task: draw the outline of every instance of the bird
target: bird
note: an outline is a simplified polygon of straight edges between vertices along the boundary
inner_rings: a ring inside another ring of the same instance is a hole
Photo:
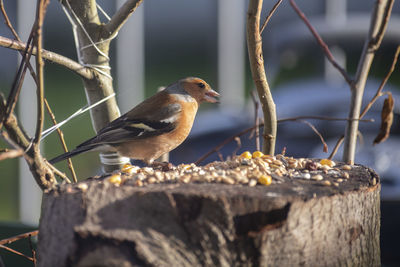
[[[218,98],[220,94],[214,90],[202,79],[195,77],[188,77],[179,80],[139,104],[126,113],[109,123],[103,128],[98,131],[97,135],[80,144],[74,149],[48,161],[53,164],[63,160],[88,151],[112,151],[116,152],[121,156],[143,161],[148,165],[152,165],[154,160],[176,148],[188,137],[192,127],[200,104],[204,102],[215,103],[219,103]]]

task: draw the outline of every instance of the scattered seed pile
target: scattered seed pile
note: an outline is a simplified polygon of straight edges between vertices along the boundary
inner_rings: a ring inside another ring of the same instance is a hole
[[[165,183],[218,183],[247,185],[251,187],[258,184],[268,186],[275,183],[282,183],[288,179],[298,179],[314,181],[324,186],[337,186],[350,178],[349,171],[357,167],[335,162],[329,159],[315,160],[300,158],[287,157],[283,155],[270,156],[258,151],[251,153],[247,151],[238,156],[226,161],[216,161],[204,166],[197,166],[194,164],[183,164],[171,167],[166,171],[145,167],[141,168],[137,166],[126,165],[119,171],[102,178],[107,182],[111,183],[117,186],[124,185],[142,186],[150,184]]]

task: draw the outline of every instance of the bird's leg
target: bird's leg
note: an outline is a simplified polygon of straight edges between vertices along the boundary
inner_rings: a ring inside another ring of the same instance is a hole
[[[168,171],[173,169],[174,167],[175,166],[171,163],[167,162],[158,162],[156,161],[150,164],[150,166],[154,169],[158,169],[164,171]]]

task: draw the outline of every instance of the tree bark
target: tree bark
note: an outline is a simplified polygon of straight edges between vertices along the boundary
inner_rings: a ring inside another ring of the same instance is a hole
[[[38,256],[38,266],[251,266],[380,266],[379,234],[380,230],[380,191],[379,178],[375,172],[362,166],[356,166],[349,172],[350,178],[336,186],[324,186],[318,181],[296,179],[285,177],[278,183],[267,186],[260,185],[255,187],[209,183],[199,184],[155,184],[143,187],[124,185],[118,187],[105,181],[91,181],[80,184],[64,185],[47,193],[44,197],[39,231]]]

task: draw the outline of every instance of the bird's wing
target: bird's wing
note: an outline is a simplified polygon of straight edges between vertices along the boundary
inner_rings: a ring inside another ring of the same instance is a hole
[[[105,144],[110,145],[121,143],[132,140],[155,136],[174,130],[176,127],[176,121],[182,109],[181,105],[178,103],[172,103],[160,108],[154,107],[153,108],[151,116],[144,116],[145,118],[136,117],[129,112],[108,124],[108,125],[99,131],[97,135],[78,146],[79,147]]]

